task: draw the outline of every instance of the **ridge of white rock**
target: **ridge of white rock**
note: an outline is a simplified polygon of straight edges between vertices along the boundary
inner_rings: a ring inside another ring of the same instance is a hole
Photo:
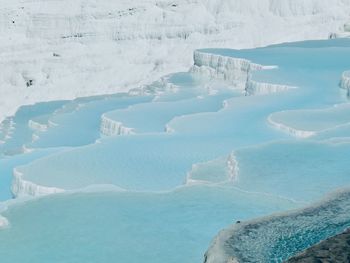
[[[9,204],[13,203],[15,202],[13,198],[12,200],[8,200],[3,202],[1,202],[0,207],[0,230],[4,229],[5,228],[9,227],[10,224],[8,219],[1,214],[6,211],[8,208]]]
[[[47,131],[48,127],[48,125],[44,124],[31,120],[29,120],[28,123],[28,127],[33,130],[42,131],[42,132]]]
[[[227,160],[227,165],[229,172],[229,177],[230,181],[234,182],[238,180],[239,169],[239,165],[235,155],[233,151],[229,156]]]
[[[105,135],[106,136],[123,135],[127,135],[134,134],[134,132],[133,128],[126,127],[122,124],[124,123],[119,122],[105,116],[107,115],[103,114],[101,118],[101,122],[100,129],[101,134]]]
[[[245,95],[265,95],[267,94],[285,91],[291,89],[295,89],[296,87],[285,85],[261,82],[252,80],[251,77],[253,71],[262,70],[268,70],[277,68],[277,66],[267,66],[254,63],[246,59],[220,55],[214,53],[204,52],[197,49],[194,53],[194,65],[191,67],[190,72],[213,79],[217,79],[226,81],[245,91]]]
[[[11,190],[13,194],[16,198],[22,196],[40,196],[58,193],[64,192],[64,190],[59,188],[53,187],[49,187],[38,185],[28,181],[22,179],[23,176],[24,175],[20,172],[15,168],[13,171],[13,180],[11,188]]]
[[[345,71],[342,75],[340,86],[342,88],[347,90],[348,92],[348,96],[350,96],[350,71]]]
[[[173,133],[176,131],[168,124],[166,124],[164,130],[165,133]]]
[[[268,120],[269,124],[276,128],[293,136],[299,138],[308,138],[313,136],[317,134],[316,133],[315,131],[309,131],[305,130],[297,129],[294,128],[279,122],[274,121],[272,117],[273,113],[268,116]]]
[[[264,67],[261,65],[253,63],[247,59],[237,58],[210,53],[196,50],[193,55],[194,65],[191,67],[190,72],[211,78],[223,80],[230,82],[233,84],[240,84],[245,83],[249,76],[250,72],[253,70],[262,70]],[[243,89],[246,86],[242,86]]]
[[[350,141],[350,137],[334,137],[336,138],[332,138],[324,140],[324,142],[330,143],[334,145],[338,145],[348,143],[349,145]]]
[[[19,106],[44,101],[63,99],[72,99],[77,97],[120,92],[149,83],[168,73],[186,70],[192,65],[191,55],[195,49],[215,47],[240,48],[254,47],[290,41],[327,38],[330,32],[335,32],[349,20],[350,0],[333,0],[332,4],[324,0],[279,0],[214,0],[210,1],[204,0],[137,0],[133,1],[123,0],[118,1],[100,0],[47,0],[27,1],[17,0],[9,1],[1,0],[0,21],[0,121],[14,113]]]
[[[223,182],[235,182],[238,177],[239,169],[238,162],[233,151],[229,156],[216,159],[208,161],[208,162],[193,164],[191,170],[187,174],[185,185],[189,186],[193,185],[204,184],[210,185],[211,184],[219,184]]]
[[[340,128],[344,129],[350,125],[350,119],[349,115],[350,105],[349,103],[341,103],[339,104],[335,104],[331,107],[316,109],[285,110],[272,113],[268,116],[268,122],[273,126],[278,129],[283,131],[293,136],[301,138],[307,138],[316,135],[320,135],[324,133],[330,132]],[[307,122],[300,121],[301,119],[308,120]],[[292,118],[295,121],[291,121]]]
[[[288,90],[298,88],[292,86],[276,84],[271,83],[267,83],[256,81],[251,80],[249,79],[246,84],[246,88],[245,89],[246,95],[263,95],[280,92],[286,91]]]

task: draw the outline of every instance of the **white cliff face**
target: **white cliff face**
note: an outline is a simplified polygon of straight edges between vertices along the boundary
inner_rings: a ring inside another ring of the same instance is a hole
[[[101,120],[100,130],[101,134],[105,135],[105,136],[124,135],[132,134],[134,133],[132,128],[125,127],[122,123],[109,118],[104,115],[102,115]]]
[[[316,0],[240,0],[236,1],[224,0],[177,0],[173,1],[161,0],[114,1],[102,0],[50,0],[27,1],[17,0],[9,1],[1,0],[0,25],[0,120],[13,113],[20,105],[58,99],[70,99],[81,96],[125,91],[143,84],[149,83],[163,75],[172,72],[186,70],[192,65],[191,56],[194,49],[212,47],[246,48],[287,41],[323,38],[327,38],[330,32],[336,32],[349,20],[350,0],[331,0],[333,2]]]
[[[250,62],[249,60],[231,57],[214,54],[197,50],[194,53],[194,64],[190,70],[190,72],[211,78],[216,79],[224,80],[238,85],[246,82],[249,77],[250,72],[253,70],[259,70],[263,69],[263,66]],[[243,86],[240,88],[244,88],[244,84]]]
[[[237,70],[245,72],[249,72],[251,70],[259,70],[263,68],[263,66],[253,63],[246,59],[237,58],[219,55],[201,51],[194,51],[194,65],[198,67],[205,66],[218,71],[218,76],[221,72],[226,79],[232,79],[230,78],[235,77],[228,73],[231,70]]]
[[[264,95],[279,92],[285,91],[290,89],[297,88],[292,86],[275,84],[270,83],[266,83],[254,81],[249,79],[247,82],[245,90],[246,91],[246,95]]]
[[[22,196],[40,196],[64,192],[64,191],[65,190],[54,187],[46,187],[34,184],[34,183],[27,181],[23,180],[22,176],[24,175],[21,173],[16,169],[14,169],[13,174],[13,180],[11,190],[13,194],[16,198]]]
[[[340,84],[341,88],[346,89],[348,92],[348,96],[350,96],[350,71],[347,71],[342,74],[341,82]]]
[[[275,66],[265,66],[254,63],[246,59],[224,56],[207,52],[196,50],[194,53],[194,64],[190,70],[190,72],[212,79],[217,79],[226,81],[245,91],[245,95],[264,95],[288,90],[297,87],[293,87],[286,85],[282,85],[270,83],[264,83],[252,80],[251,77],[252,72],[258,70],[268,70],[276,68]]]
[[[310,131],[299,129],[294,128],[290,126],[284,124],[280,122],[275,121],[272,116],[274,115],[270,115],[268,118],[268,119],[269,124],[278,129],[295,137],[300,138],[308,138],[313,136],[316,135],[317,132],[313,131]]]

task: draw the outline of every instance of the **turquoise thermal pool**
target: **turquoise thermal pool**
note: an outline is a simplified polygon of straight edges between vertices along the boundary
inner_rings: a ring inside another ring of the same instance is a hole
[[[322,198],[329,193],[350,185],[350,105],[348,99],[347,72],[350,68],[350,39],[336,39],[332,40],[298,42],[247,50],[211,49],[196,50],[194,56],[194,65],[189,72],[174,73],[144,87],[120,94],[81,98],[71,101],[48,102],[21,107],[15,115],[6,119],[0,126],[0,248],[1,262],[180,262],[203,262],[203,256],[217,232],[238,221],[246,221],[262,216],[241,228],[234,227],[231,232],[236,254],[216,248],[208,249],[207,262],[226,262],[218,260],[219,254],[253,262],[279,262],[309,246],[350,226],[350,212],[346,190],[332,200]],[[246,233],[255,227],[258,237],[253,241]],[[265,230],[270,247],[266,247],[260,237]],[[250,242],[256,243],[258,248],[256,255],[249,247]],[[305,210],[316,211],[316,215],[304,216]],[[283,212],[283,216],[265,217],[276,212]],[[317,228],[312,227],[313,222],[324,222]],[[288,212],[289,209],[300,209],[306,206],[310,208]],[[298,221],[305,230],[295,227]],[[284,233],[281,229],[283,225],[289,226]],[[334,210],[328,211],[330,201]],[[272,230],[266,232],[266,225]]]

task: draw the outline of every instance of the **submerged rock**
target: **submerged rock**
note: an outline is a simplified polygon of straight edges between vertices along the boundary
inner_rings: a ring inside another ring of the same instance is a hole
[[[318,262],[322,263],[329,262],[350,262],[350,229],[347,230],[340,234],[329,238],[307,249],[303,252],[293,257],[286,261],[286,263],[297,263],[301,262],[305,263]]]

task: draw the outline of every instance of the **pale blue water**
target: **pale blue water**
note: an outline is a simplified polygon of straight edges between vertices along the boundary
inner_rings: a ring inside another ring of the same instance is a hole
[[[158,263],[169,262],[180,262],[189,263],[202,261],[204,251],[212,238],[224,225],[250,217],[254,217],[291,206],[288,202],[276,200],[272,198],[249,195],[228,189],[217,189],[209,187],[183,189],[165,194],[117,193],[117,192],[89,194],[59,195],[42,199],[22,205],[16,206],[4,214],[11,222],[11,227],[0,232],[0,246],[1,262],[7,263],[14,262],[102,262],[125,262],[136,263],[141,261]],[[229,217],[226,211],[231,211]]]
[[[350,203],[350,192],[348,187],[347,190],[335,193],[318,203],[310,207],[303,209],[273,216],[267,217],[239,225],[236,225],[235,234],[228,239],[226,244],[228,256],[234,257],[241,262],[282,262],[294,255],[319,242],[319,241],[342,232],[350,226],[350,219],[349,215]],[[327,255],[326,249],[324,254]]]
[[[295,90],[259,96],[244,96],[244,92],[227,87],[222,81],[210,80],[186,73],[177,73],[144,88],[145,96],[118,95],[93,97],[67,102],[54,102],[24,107],[13,118],[15,125],[9,119],[4,123],[0,133],[5,143],[0,146],[2,157],[0,161],[1,183],[0,188],[2,201],[10,198],[11,171],[14,167],[23,174],[23,179],[42,186],[55,187],[72,191],[96,185],[115,185],[127,191],[120,192],[76,193],[55,195],[13,205],[3,215],[10,220],[10,227],[0,231],[0,262],[201,262],[205,251],[216,233],[236,220],[247,219],[308,204],[336,189],[350,184],[350,168],[348,164],[350,129],[348,124],[347,99],[338,85],[342,72],[350,68],[350,40],[327,40],[280,45],[250,50],[232,50],[212,49],[203,51],[229,56],[244,58],[266,65],[279,65],[278,69],[253,72],[253,80],[298,86]],[[108,137],[100,135],[101,114],[132,129],[134,134]],[[320,133],[307,139],[298,139],[272,126],[267,120],[271,114],[280,122],[293,128],[310,129]],[[328,234],[306,236],[304,243],[310,245],[339,230],[330,224]],[[46,131],[33,130],[28,127],[29,120],[48,126]],[[188,187],[188,178],[206,183]],[[328,110],[339,103],[345,103],[344,110]],[[233,171],[229,165],[233,155],[237,165]],[[11,130],[14,135],[6,140],[5,133]],[[23,154],[23,149],[37,149],[31,153]],[[284,249],[272,253],[280,255]],[[345,217],[350,216],[345,210]]]
[[[350,124],[350,104],[347,103],[343,104],[339,104],[329,108],[324,109],[302,110],[287,111],[283,112],[276,113],[271,115],[271,119],[275,122],[279,123],[298,130],[310,131],[319,132],[324,131],[335,128],[345,125]]]
[[[113,184],[128,190],[149,191],[157,191],[170,190],[185,183],[186,172],[190,170],[193,163],[206,161],[226,153],[230,148],[230,138],[215,139],[206,139],[204,142],[202,137],[188,139],[182,136],[161,134],[157,135],[123,136],[115,138],[108,138],[97,144],[71,150],[34,162],[30,165],[17,169],[25,174],[26,180],[40,181],[39,185],[54,186],[70,190],[88,186],[92,184]],[[45,176],[40,172],[44,170],[48,172],[50,176]]]
[[[22,106],[16,113],[14,117],[10,117],[5,121],[5,127],[0,130],[0,134],[4,135],[8,135],[9,138],[0,140],[4,140],[4,144],[0,144],[0,157],[6,155],[12,155],[21,153],[23,151],[23,147],[26,143],[31,142],[32,138],[33,132],[28,125],[29,120],[30,120],[36,116],[52,113],[67,102],[61,101],[54,102],[42,103],[36,104],[32,106]],[[7,130],[6,126],[10,126]]]
[[[237,150],[236,154],[239,165],[240,171],[236,186],[245,191],[254,191],[278,195],[299,201],[311,201],[319,199],[327,193],[339,188],[349,185],[350,176],[348,164],[350,149],[350,143],[342,143],[338,144],[300,141],[294,142],[287,141],[283,142],[274,143]]]
[[[126,108],[131,105],[134,105],[138,103],[148,102],[152,100],[152,96],[143,96],[135,97],[124,95],[118,95],[114,96],[108,96],[93,98],[89,100],[78,99],[70,103],[65,105],[54,114],[48,117],[48,121],[54,124],[47,132],[36,131],[35,135],[39,137],[36,141],[28,144],[28,147],[33,148],[40,148],[64,146],[79,146],[93,143],[100,138],[100,118],[103,113],[112,109],[117,109]],[[42,116],[38,116],[39,120]]]
[[[41,149],[33,151],[29,153],[20,154],[15,156],[6,156],[0,159],[0,201],[4,201],[12,198],[12,195],[10,187],[13,178],[12,174],[14,168],[20,165],[24,165],[29,163],[37,159],[48,156],[48,155],[64,150],[64,148],[52,148],[48,149]]]
[[[179,100],[172,102],[167,101],[141,104],[122,110],[117,110],[106,113],[105,116],[108,118],[117,120],[123,123],[127,127],[132,127],[136,133],[142,133],[163,132],[167,123],[177,116],[185,115],[209,111],[217,111],[222,108],[223,101],[233,96],[234,92],[227,91],[221,94],[211,96]]]

